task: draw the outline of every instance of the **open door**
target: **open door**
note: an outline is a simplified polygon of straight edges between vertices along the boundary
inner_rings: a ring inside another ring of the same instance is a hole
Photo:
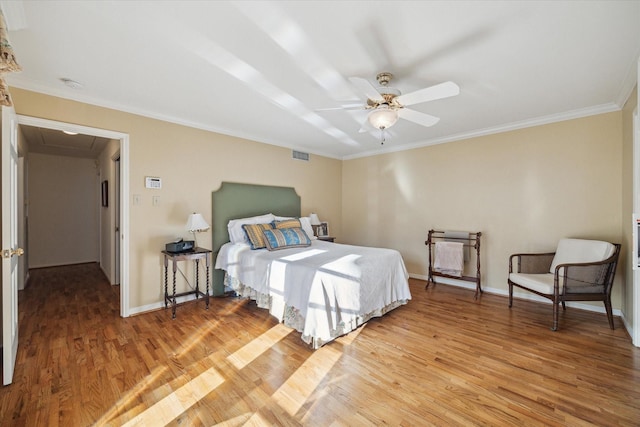
[[[18,256],[22,255],[23,251],[18,245],[17,190],[18,172],[17,117],[12,107],[2,107],[2,150],[1,154],[2,184],[2,306],[3,383],[5,385],[12,383],[18,344]]]

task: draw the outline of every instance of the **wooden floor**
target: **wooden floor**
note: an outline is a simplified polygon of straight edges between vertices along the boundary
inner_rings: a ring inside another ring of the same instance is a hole
[[[550,305],[517,300],[510,311],[505,297],[486,294],[474,302],[472,291],[441,285],[424,290],[424,282],[411,280],[412,302],[313,352],[306,347],[297,333],[276,323],[265,310],[238,298],[213,299],[207,312],[202,301],[179,306],[175,321],[167,309],[123,319],[119,317],[118,287],[110,286],[95,264],[33,270],[29,288],[20,295],[20,341],[13,384],[0,389],[0,426],[86,426],[90,425],[197,426],[285,425],[334,426],[509,425],[640,426],[640,349],[634,348],[618,317],[615,331],[610,331],[605,315],[569,309],[561,315],[559,332],[550,332],[551,310]]]

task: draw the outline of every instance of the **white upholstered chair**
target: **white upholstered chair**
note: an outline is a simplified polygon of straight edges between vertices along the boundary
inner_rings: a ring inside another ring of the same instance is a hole
[[[602,241],[578,239],[562,239],[559,243],[555,253],[523,254],[515,254],[510,256],[508,281],[509,289],[509,308],[513,302],[513,287],[515,286],[552,300],[553,306],[553,331],[558,330],[559,303],[566,309],[565,301],[603,301],[611,330],[614,326],[611,304],[611,290],[613,283],[621,245]]]

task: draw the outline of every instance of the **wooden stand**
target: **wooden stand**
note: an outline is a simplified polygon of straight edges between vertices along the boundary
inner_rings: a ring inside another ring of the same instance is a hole
[[[428,248],[428,257],[429,261],[428,280],[425,289],[427,289],[430,283],[436,284],[434,277],[436,276],[465,281],[476,283],[476,291],[474,297],[475,300],[482,292],[481,284],[480,255],[480,244],[481,232],[469,233],[469,238],[461,238],[447,237],[445,240],[445,232],[431,229],[428,233],[428,238],[425,244]],[[436,271],[433,267],[433,259],[435,252],[432,248],[437,241],[458,241],[463,243],[465,248],[469,247],[475,249],[476,253],[476,276],[456,276],[450,275]]]
[[[193,251],[175,253],[166,251],[162,251],[164,258],[164,290],[165,310],[170,303],[172,307],[172,318],[176,319],[176,314],[177,298],[188,295],[194,294],[197,300],[201,296],[205,298],[207,310],[209,307],[209,287],[210,283],[209,272],[211,260],[211,250],[196,247]],[[180,293],[176,293],[176,274],[178,261],[195,261],[195,268],[196,286],[194,290]],[[205,292],[200,291],[199,284],[199,262],[201,259],[205,261],[206,273],[206,288]],[[172,294],[168,293],[168,264],[171,260],[173,269],[172,284]]]

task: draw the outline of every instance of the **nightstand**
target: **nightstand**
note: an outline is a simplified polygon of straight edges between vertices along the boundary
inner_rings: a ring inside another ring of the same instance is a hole
[[[330,242],[334,242],[335,238],[336,237],[328,236],[318,236],[318,240],[320,240]]]
[[[207,310],[209,307],[209,290],[210,280],[209,273],[212,251],[207,249],[197,247],[191,251],[174,253],[166,251],[162,251],[164,258],[164,264],[165,310],[171,303],[172,309],[172,318],[176,318],[176,309],[177,303],[176,298],[187,295],[195,294],[197,300],[201,296],[205,298]],[[176,293],[176,274],[178,261],[195,261],[195,269],[196,283],[195,290],[180,293]],[[199,287],[199,260],[204,260],[206,269],[206,285],[205,292],[202,292]],[[168,294],[168,265],[170,260],[172,262],[173,272],[172,282],[173,282],[173,294]]]

